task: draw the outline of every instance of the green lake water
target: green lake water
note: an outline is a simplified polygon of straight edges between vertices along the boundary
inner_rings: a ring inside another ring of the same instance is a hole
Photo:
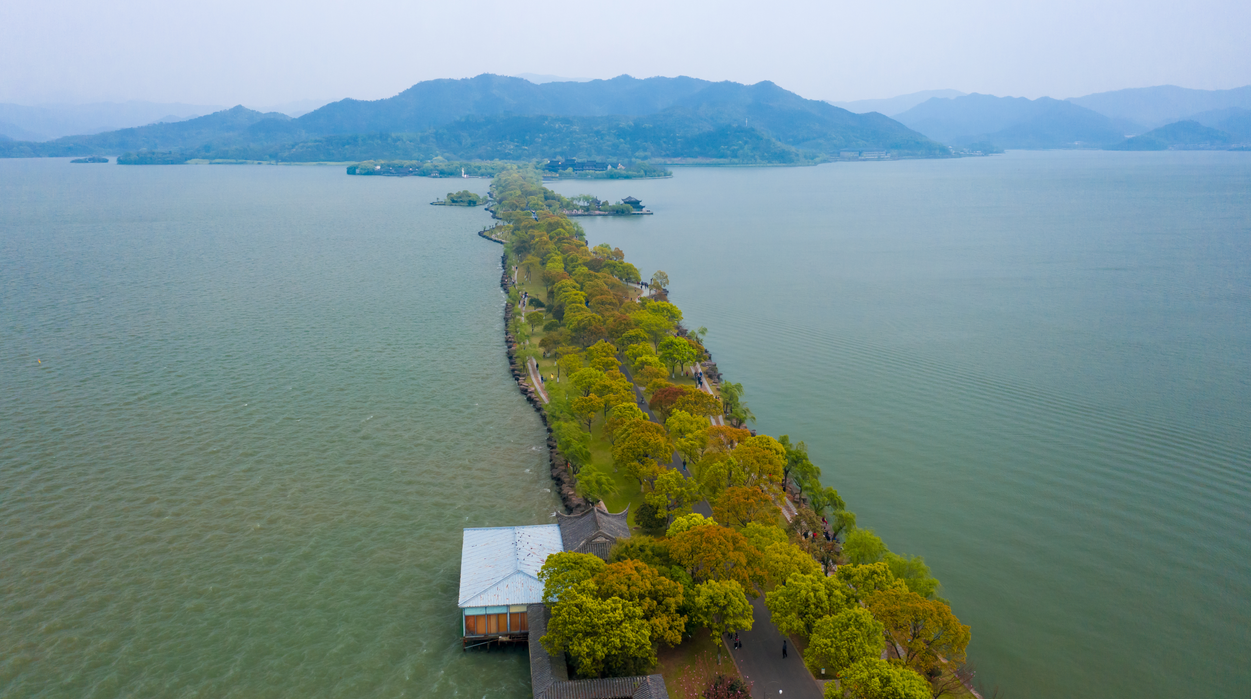
[[[970,653],[982,683],[1011,697],[1243,697],[1251,683],[1251,397],[1251,153],[1028,152],[965,160],[846,163],[795,169],[675,169],[674,179],[639,182],[560,182],[558,192],[639,197],[655,216],[582,220],[591,244],[614,243],[647,275],[662,268],[689,327],[708,326],[707,344],[728,379],[742,383],[761,430],[807,441],[813,458],[866,527],[876,530],[894,551],[924,555],[958,616],[974,630]]]
[[[539,421],[510,380],[503,351],[498,246],[474,235],[489,219],[481,210],[427,206],[453,188],[485,193],[487,182],[347,177],[341,167],[69,165],[66,160],[0,161],[0,697],[528,697],[528,662],[521,652],[462,653],[456,604],[461,527],[550,522],[555,509]],[[743,383],[762,430],[803,440],[852,509],[895,550],[924,556],[975,638],[970,652],[984,682],[1011,697],[1241,697],[1251,680],[1246,661],[1251,595],[1251,155],[1239,153],[1023,153],[983,159],[842,164],[797,169],[678,169],[672,180],[558,183],[560,192],[640,197],[656,216],[583,222],[592,241],[618,244],[645,273],[664,268],[689,325],[709,327],[708,343],[726,376]]]

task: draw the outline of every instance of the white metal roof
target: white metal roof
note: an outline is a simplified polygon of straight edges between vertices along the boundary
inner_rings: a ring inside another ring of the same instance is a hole
[[[536,577],[547,556],[564,550],[559,526],[554,524],[545,525],[464,529],[458,606],[462,608],[537,603],[542,601],[543,584]]]

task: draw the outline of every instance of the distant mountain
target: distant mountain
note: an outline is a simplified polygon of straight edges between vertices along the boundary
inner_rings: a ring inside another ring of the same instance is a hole
[[[0,132],[17,140],[44,141],[71,135],[92,134],[149,124],[164,120],[192,118],[218,111],[222,107],[173,103],[135,102],[79,105],[52,105],[30,106],[11,104],[0,104]]]
[[[67,137],[44,143],[19,142],[15,141],[0,145],[0,157],[78,156],[100,154],[116,154],[138,150],[188,150],[197,148],[219,139],[228,138],[265,122],[279,123],[292,121],[288,116],[275,113],[264,114],[238,106],[231,109],[192,119],[171,123],[161,123],[98,134]],[[254,130],[258,134],[265,133],[262,127]]]
[[[1199,113],[1229,108],[1251,109],[1251,86],[1225,90],[1199,90],[1168,85],[1152,87],[1129,89],[1093,94],[1067,100],[1113,119],[1120,119],[1136,122],[1148,129],[1190,118]]]
[[[877,112],[891,117],[904,112],[932,98],[954,98],[969,94],[948,88],[940,90],[929,90],[883,99],[869,99],[846,102],[829,102],[830,104],[855,113]]]
[[[420,152],[464,158],[633,157],[720,159],[748,162],[797,162],[836,153],[841,149],[886,150],[909,156],[946,156],[949,150],[881,114],[858,115],[822,102],[805,99],[768,81],[749,86],[730,82],[712,83],[687,77],[638,80],[625,75],[611,80],[536,84],[517,78],[484,74],[472,79],[424,81],[391,98],[374,101],[340,100],[295,119],[274,113],[264,114],[241,107],[176,124],[162,124],[97,135],[62,138],[47,144],[9,143],[0,146],[0,156],[111,154],[141,149],[182,151],[190,157],[330,160],[348,152],[370,151],[367,158],[416,157]]]
[[[553,82],[590,82],[593,78],[574,78],[545,74],[520,73],[515,76],[526,80],[535,84],[541,84]]]
[[[1109,118],[1077,105],[1045,97],[1034,100],[1024,98],[998,97],[975,93],[950,99],[933,98],[896,116],[897,121],[935,140],[955,146],[967,146],[987,144],[1006,149],[1046,149],[1096,147],[1121,141],[1124,137]]]
[[[1234,107],[1199,113],[1191,116],[1190,119],[1208,127],[1223,131],[1229,134],[1239,141],[1244,142],[1251,141],[1251,110]]]
[[[1107,147],[1111,150],[1126,150],[1149,151],[1177,149],[1182,150],[1216,149],[1224,150],[1233,145],[1235,138],[1228,133],[1205,126],[1196,121],[1181,121],[1158,128],[1144,134],[1130,138],[1121,143]]]

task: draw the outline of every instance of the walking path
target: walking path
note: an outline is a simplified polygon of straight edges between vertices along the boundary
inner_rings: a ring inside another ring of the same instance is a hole
[[[540,397],[544,404],[550,403],[550,399],[545,389],[544,383],[541,377],[541,374],[533,357],[527,358],[527,365],[529,372],[531,383]]]

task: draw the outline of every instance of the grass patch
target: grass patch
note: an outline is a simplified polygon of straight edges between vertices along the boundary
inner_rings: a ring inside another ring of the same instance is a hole
[[[715,675],[720,674],[735,677],[740,676],[729,652],[722,644],[721,664],[717,664],[717,647],[720,640],[704,628],[700,628],[694,635],[675,648],[662,647],[659,652],[657,670],[664,678],[670,697],[677,699],[699,699],[704,688]]]

